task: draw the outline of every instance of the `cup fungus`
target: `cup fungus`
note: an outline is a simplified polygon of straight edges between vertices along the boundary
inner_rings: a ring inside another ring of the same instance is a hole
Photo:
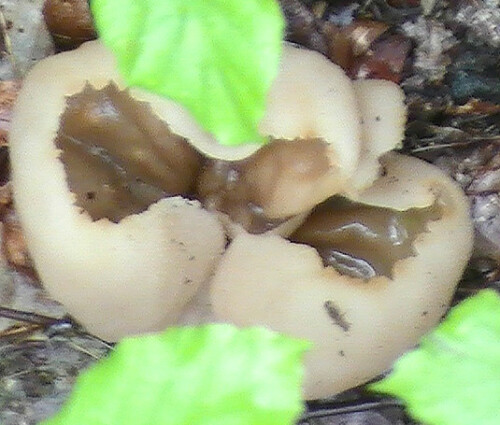
[[[116,340],[126,335],[163,329],[167,326],[175,324],[185,305],[210,276],[224,248],[225,234],[216,216],[201,208],[199,202],[180,196],[190,189],[199,155],[179,136],[174,135],[166,124],[154,116],[147,103],[137,101],[123,91],[123,85],[110,55],[97,43],[90,43],[75,51],[54,56],[38,64],[25,80],[15,110],[10,137],[10,151],[12,159],[12,178],[16,205],[34,263],[45,288],[91,331],[105,339]]]
[[[228,320],[242,326],[260,325],[314,341],[315,345],[307,360],[306,398],[323,397],[366,381],[390,366],[391,362],[437,322],[445,310],[471,250],[472,234],[466,199],[454,183],[435,168],[418,160],[390,154],[383,159],[384,175],[376,180],[380,173],[379,157],[401,142],[405,115],[403,94],[395,84],[379,81],[351,82],[340,69],[319,54],[286,44],[279,74],[272,87],[260,131],[270,139],[268,145],[221,146],[178,104],[147,92],[123,85],[111,54],[97,41],[42,61],[28,74],[17,102],[10,135],[13,186],[16,205],[34,263],[47,291],[90,331],[111,341],[130,334],[159,330],[173,324]],[[227,231],[234,238],[224,254]]]
[[[241,233],[234,239],[220,262],[212,282],[211,300],[216,318],[243,326],[267,326],[274,330],[313,341],[314,346],[306,359],[306,381],[303,395],[308,399],[321,398],[366,382],[387,369],[398,356],[418,342],[420,337],[438,323],[448,306],[457,283],[469,258],[472,247],[472,233],[467,200],[456,184],[435,167],[416,159],[389,153],[384,159],[385,174],[359,196],[355,203],[348,200],[330,200],[319,206],[291,237],[292,242],[274,234],[256,235]]]

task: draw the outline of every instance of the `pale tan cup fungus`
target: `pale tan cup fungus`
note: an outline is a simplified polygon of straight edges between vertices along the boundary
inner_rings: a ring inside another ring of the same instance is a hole
[[[400,88],[387,82],[351,82],[340,69],[318,54],[286,45],[279,75],[272,88],[260,131],[274,140],[262,148],[252,145],[236,148],[219,146],[179,105],[138,89],[126,89],[109,52],[98,42],[91,42],[74,51],[50,58],[37,65],[24,82],[12,122],[11,145],[15,199],[30,250],[45,288],[93,333],[112,341],[126,335],[159,330],[176,323],[197,323],[212,320],[233,321],[239,325],[263,325],[316,341],[317,345],[308,358],[307,399],[330,394],[363,382],[381,371],[437,321],[445,309],[470,249],[470,232],[465,201],[453,184],[433,168],[410,159],[387,160],[385,176],[364,192],[380,172],[379,156],[401,141],[405,112]],[[405,211],[417,207],[424,211],[410,214],[416,237],[394,254],[395,266],[382,261],[366,273],[381,273],[373,282],[341,275],[331,267],[325,268],[315,250],[271,234],[268,230],[300,240],[315,232],[311,217],[302,224],[312,207],[339,192],[369,204]],[[242,228],[219,265],[212,292],[209,280],[221,257],[226,239],[217,210],[226,214],[226,228],[242,227],[261,236],[248,235]],[[439,280],[436,272],[453,257],[456,264],[452,271],[444,269]],[[402,171],[410,171],[409,188],[402,186]],[[456,253],[447,248],[458,245]]]
[[[472,231],[467,200],[457,185],[435,167],[416,159],[389,153],[383,161],[385,174],[359,197],[359,201],[367,203],[352,206],[348,201],[340,201],[338,208],[330,211],[332,218],[312,214],[313,223],[306,222],[292,237],[298,240],[314,239],[326,255],[322,258],[314,248],[303,243],[297,244],[273,234],[259,235],[241,234],[235,238],[226,252],[213,279],[211,296],[214,312],[218,320],[232,322],[240,326],[266,326],[274,330],[313,341],[314,347],[306,358],[305,399],[325,397],[366,382],[390,367],[394,360],[406,350],[415,345],[421,336],[436,325],[448,307],[456,285],[469,258],[472,246]],[[367,278],[353,277],[339,273],[334,267],[326,266],[332,258],[342,270]],[[333,220],[333,228],[321,229],[322,220]],[[328,247],[328,237],[341,248]],[[352,211],[357,217],[346,215]]]
[[[16,106],[10,134],[10,148],[15,201],[31,254],[44,286],[55,299],[65,305],[70,313],[90,331],[107,340],[116,340],[126,335],[161,330],[176,322],[184,306],[210,276],[224,248],[225,234],[216,216],[202,209],[198,202],[175,196],[159,200],[169,189],[171,183],[186,165],[176,165],[175,158],[163,164],[167,174],[161,175],[161,164],[150,163],[151,158],[163,158],[170,148],[162,145],[157,136],[168,136],[168,128],[142,113],[149,107],[144,105],[135,110],[119,89],[124,87],[110,54],[94,41],[75,51],[54,56],[38,64],[25,80]],[[121,158],[119,152],[117,165],[108,160],[117,141],[128,142],[136,133],[145,140],[142,145],[129,145],[130,158]],[[94,97],[86,104],[77,97],[72,100],[85,114],[75,117],[65,112],[66,97],[82,92]],[[177,155],[196,163],[197,154],[190,151],[180,139],[169,140]],[[179,121],[189,122],[189,117],[179,107],[163,101],[162,105]],[[132,118],[133,125],[123,131],[112,126],[114,122],[121,124],[120,112]],[[93,137],[110,134],[104,147],[92,146]],[[102,116],[110,117],[111,129],[102,124]],[[183,194],[181,184],[172,188],[173,194]],[[122,173],[121,165],[131,166],[131,174]],[[99,151],[106,148],[108,153],[100,156]],[[115,164],[108,168],[102,167],[108,162]],[[111,79],[118,87],[108,85]],[[157,100],[153,95],[143,96]]]

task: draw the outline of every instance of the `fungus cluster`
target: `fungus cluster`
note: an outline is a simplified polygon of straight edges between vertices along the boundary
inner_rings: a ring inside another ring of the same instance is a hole
[[[403,95],[397,85],[382,81],[350,81],[341,70],[318,53],[285,45],[280,72],[269,94],[267,110],[259,131],[270,138],[267,145],[222,146],[200,128],[180,105],[139,89],[126,87],[119,75],[112,55],[98,42],[89,42],[76,50],[51,57],[38,64],[27,77],[17,103],[10,136],[15,201],[34,263],[47,291],[92,332],[107,340],[117,340],[126,335],[161,330],[171,325],[212,321],[234,323],[241,326],[258,325],[314,341],[314,348],[308,353],[304,397],[309,399],[327,396],[374,378],[439,321],[445,311],[471,252],[472,234],[467,202],[459,188],[439,170],[417,159],[389,153],[403,138],[405,112]]]

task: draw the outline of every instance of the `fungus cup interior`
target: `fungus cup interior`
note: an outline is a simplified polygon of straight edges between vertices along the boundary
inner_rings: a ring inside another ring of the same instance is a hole
[[[321,257],[325,266],[331,266],[341,273],[357,278],[368,280],[378,275],[391,278],[394,265],[399,260],[416,255],[413,244],[418,235],[427,231],[428,221],[440,220],[442,207],[437,200],[432,206],[424,208],[413,208],[403,211],[363,204],[338,196],[329,199],[316,207],[301,226],[289,237],[290,241],[309,245],[315,248]]]
[[[60,157],[64,164],[69,185],[76,198],[76,205],[88,212],[95,221],[104,217],[116,223],[128,215],[141,212],[161,198],[178,195],[201,201],[207,209],[223,212],[251,233],[261,233],[282,224],[286,219],[269,219],[264,212],[267,200],[275,195],[276,189],[286,193],[293,193],[293,187],[297,182],[312,181],[328,172],[328,162],[325,154],[326,144],[319,139],[307,139],[290,141],[274,140],[247,159],[236,161],[226,161],[207,158],[195,150],[185,138],[172,132],[167,123],[157,118],[147,103],[134,100],[128,91],[122,91],[111,83],[99,91],[87,84],[83,91],[67,98],[67,107],[61,116],[56,145],[61,152]]]
[[[55,145],[61,150],[61,159],[65,165],[68,182],[72,191],[77,196],[76,204],[89,213],[95,221],[105,217],[116,223],[128,215],[139,213],[147,209],[149,205],[167,196],[184,195],[192,192],[200,164],[201,158],[185,139],[171,132],[166,124],[154,118],[147,104],[133,101],[127,92],[118,90],[115,85],[111,84],[100,90],[95,90],[88,84],[82,92],[67,98],[67,106],[61,118]]]

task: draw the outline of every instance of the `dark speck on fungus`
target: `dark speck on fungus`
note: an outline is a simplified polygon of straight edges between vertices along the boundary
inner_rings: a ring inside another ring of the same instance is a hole
[[[345,316],[331,299],[324,302],[324,306],[328,315],[332,320],[334,324],[340,327],[344,332],[348,332],[352,324],[346,321]]]

